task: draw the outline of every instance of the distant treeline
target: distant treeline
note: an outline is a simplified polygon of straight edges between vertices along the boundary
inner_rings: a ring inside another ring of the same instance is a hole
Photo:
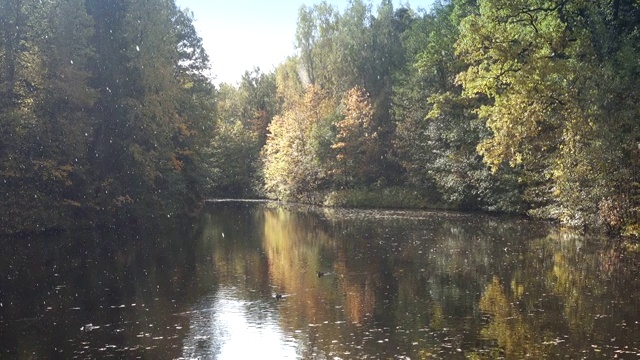
[[[580,1],[576,0],[458,0],[436,4],[428,11],[394,6],[387,0],[375,6],[355,0],[342,12],[325,3],[300,8],[297,32],[297,53],[270,74],[247,73],[238,88],[224,86],[220,89],[219,118],[230,127],[237,122],[258,141],[251,159],[259,159],[265,195],[279,199],[370,206],[427,206],[525,213],[538,217],[556,219],[570,226],[603,226],[615,233],[639,234],[640,184],[640,3],[633,0]]]
[[[207,79],[208,62],[190,16],[169,0],[135,1],[60,0],[38,1],[0,0],[0,154],[2,181],[2,231],[49,226],[77,217],[99,220],[188,212],[205,196],[257,196],[330,205],[434,207],[524,213],[578,227],[601,226],[615,233],[640,234],[640,3],[633,0],[457,0],[435,4],[432,9],[394,8],[390,0],[375,5],[355,0],[342,12],[324,2],[300,8],[296,37],[297,52],[271,72],[247,71],[238,85],[223,84],[216,90]]]

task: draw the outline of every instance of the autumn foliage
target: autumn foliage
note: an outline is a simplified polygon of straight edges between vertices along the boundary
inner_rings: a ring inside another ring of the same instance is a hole
[[[342,119],[335,124],[337,132],[334,143],[331,147],[336,153],[336,162],[334,172],[337,181],[346,186],[354,186],[366,184],[367,179],[376,176],[371,171],[371,162],[377,148],[376,144],[378,135],[372,123],[373,110],[368,93],[362,87],[356,86],[348,91],[342,99],[341,110]]]

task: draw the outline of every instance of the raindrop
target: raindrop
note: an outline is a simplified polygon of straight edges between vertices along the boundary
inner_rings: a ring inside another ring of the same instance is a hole
[[[140,51],[139,45],[138,47],[136,44],[136,50],[139,51]]]

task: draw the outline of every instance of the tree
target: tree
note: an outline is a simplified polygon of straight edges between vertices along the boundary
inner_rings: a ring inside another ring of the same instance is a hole
[[[0,122],[2,137],[0,141],[0,166],[2,170],[3,184],[1,212],[7,216],[7,221],[0,231],[14,231],[61,226],[66,216],[70,216],[82,198],[82,189],[86,181],[86,150],[92,122],[88,117],[87,108],[91,107],[95,98],[95,92],[87,82],[88,75],[87,66],[93,54],[89,41],[92,31],[92,24],[83,7],[74,0],[62,0],[54,2],[27,2],[7,0],[0,3]],[[61,210],[55,213],[48,210],[55,207]],[[25,203],[24,199],[34,199]],[[66,219],[66,225],[72,222]]]
[[[206,177],[209,187],[207,194],[212,196],[241,197],[255,193],[256,183],[256,175],[259,150],[257,135],[243,126],[241,122],[236,120],[235,122],[229,121],[218,121],[215,129],[215,133],[210,143],[205,149],[205,162],[207,166]]]
[[[282,200],[300,200],[304,198],[309,201],[313,193],[325,187],[328,179],[327,170],[321,162],[321,150],[318,146],[319,129],[324,128],[323,124],[332,121],[332,115],[334,108],[328,96],[317,87],[309,86],[301,97],[280,115],[276,116],[270,124],[267,142],[262,151],[262,156],[264,164],[265,190],[269,196]]]
[[[335,39],[338,33],[338,25],[340,21],[340,15],[333,6],[324,1],[311,7],[302,6],[299,11],[296,35],[296,47],[300,52],[300,59],[304,68],[303,84],[308,85],[317,85],[335,94],[339,92],[338,88],[340,84],[336,81],[336,60],[340,55],[343,49],[339,48]]]
[[[399,159],[407,172],[409,184],[420,189],[435,200],[442,200],[445,205],[458,208],[509,211],[519,211],[520,205],[517,178],[505,171],[492,175],[476,151],[477,143],[488,134],[482,122],[472,111],[480,103],[480,99],[470,99],[462,97],[462,88],[455,84],[455,76],[466,67],[454,54],[454,44],[459,35],[458,28],[455,22],[456,4],[437,5],[430,12],[413,21],[403,35],[403,42],[407,59],[413,59],[398,77],[394,90],[394,115],[398,122],[396,143]]]
[[[92,150],[95,154],[92,165],[98,179],[95,190],[102,207],[117,210],[123,203],[117,200],[123,198],[134,208],[153,208],[163,211],[181,211],[198,198],[199,186],[195,174],[201,172],[198,149],[202,147],[213,120],[210,101],[214,91],[202,73],[209,67],[201,42],[190,22],[190,16],[175,7],[174,1],[164,0],[140,2],[121,2],[107,6],[100,2],[88,2],[89,9],[96,22],[96,34],[94,40],[98,47],[94,81],[101,85],[102,95],[96,108],[99,121]]]
[[[304,91],[304,86],[301,74],[303,71],[301,61],[299,57],[290,57],[277,67],[275,72],[276,76],[276,96],[281,109],[289,108],[300,96]]]
[[[389,153],[394,132],[394,125],[390,120],[392,82],[394,73],[402,66],[403,58],[400,43],[400,30],[405,29],[401,19],[396,17],[391,1],[382,1],[375,14],[370,3],[358,0],[350,3],[343,13],[338,13],[324,2],[311,8],[301,7],[298,25],[297,40],[301,61],[310,81],[328,92],[337,106],[348,91],[357,85],[369,91],[373,110],[373,120],[379,137],[377,155],[371,157],[371,167],[377,169],[372,171],[381,182],[400,182],[397,175],[400,169]],[[401,11],[397,16],[403,16]]]
[[[461,37],[456,44],[457,52],[470,66],[458,78],[467,96],[485,96],[491,100],[479,107],[478,114],[492,131],[492,136],[483,140],[477,149],[494,171],[504,163],[523,167],[531,201],[538,204],[538,215],[558,218],[567,224],[582,226],[597,221],[598,203],[615,195],[616,186],[627,182],[619,166],[613,164],[630,163],[622,160],[630,156],[630,135],[638,132],[626,110],[634,107],[627,96],[615,98],[617,91],[608,86],[613,78],[625,83],[629,79],[607,65],[621,54],[621,49],[635,41],[625,35],[633,33],[630,27],[622,31],[616,39],[610,36],[623,28],[614,15],[620,3],[598,2],[530,1],[479,1],[479,14],[471,15],[461,22]],[[627,3],[628,11],[637,14],[638,6]],[[637,91],[631,91],[631,98],[635,98]]]
[[[201,150],[211,130],[215,113],[213,104],[214,90],[207,77],[208,59],[191,21],[191,15],[176,8],[173,0],[121,1],[108,2],[72,0],[30,1],[4,0],[0,2],[0,103],[0,160],[4,183],[0,207],[12,220],[1,231],[14,231],[73,226],[74,214],[82,212],[84,221],[91,222],[106,214],[108,219],[117,218],[114,214],[141,215],[186,210],[199,200],[204,186]]]
[[[343,98],[341,110],[342,118],[336,123],[337,133],[335,137],[335,143],[331,146],[336,152],[336,163],[334,171],[337,181],[341,181],[343,186],[351,187],[369,184],[377,175],[371,164],[375,159],[371,159],[376,155],[378,135],[376,129],[372,123],[373,109],[367,92],[362,88],[356,86],[347,92]]]
[[[276,77],[275,72],[265,74],[258,68],[254,68],[252,72],[246,71],[243,75],[238,88],[238,95],[240,99],[242,109],[241,120],[245,127],[255,133],[257,137],[259,146],[263,146],[266,141],[268,125],[272,118],[279,110],[276,94]]]

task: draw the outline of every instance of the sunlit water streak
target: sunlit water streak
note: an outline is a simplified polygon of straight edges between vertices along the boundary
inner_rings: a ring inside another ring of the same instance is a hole
[[[190,320],[190,329],[184,340],[183,357],[188,359],[212,358],[221,360],[250,359],[298,359],[297,349],[301,346],[297,341],[283,332],[278,323],[278,316],[274,305],[264,300],[252,302],[244,300],[235,288],[221,288],[215,295],[205,298],[201,303],[197,305],[195,310],[185,314]]]

